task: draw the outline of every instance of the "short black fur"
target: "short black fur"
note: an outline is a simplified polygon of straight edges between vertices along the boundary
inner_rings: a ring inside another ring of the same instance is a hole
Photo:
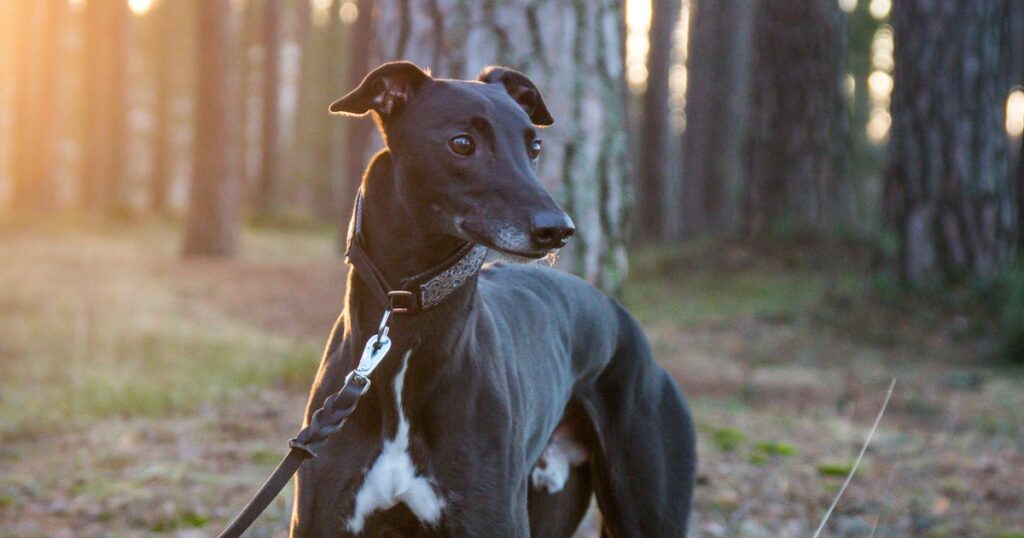
[[[299,472],[292,529],[293,536],[351,536],[347,526],[362,479],[398,426],[393,387],[404,353],[411,350],[402,394],[404,411],[410,422],[410,452],[418,472],[433,479],[447,503],[438,526],[424,525],[403,504],[370,515],[361,536],[566,536],[579,523],[592,492],[596,494],[607,530],[612,536],[675,537],[686,533],[696,465],[693,425],[684,400],[670,377],[654,361],[640,326],[619,304],[580,279],[540,265],[489,265],[434,309],[395,318],[390,331],[394,343],[390,355],[373,374],[373,385],[347,423]],[[391,283],[435,265],[467,240],[509,253],[536,258],[565,243],[573,225],[537,180],[530,147],[551,115],[536,88],[524,75],[505,69],[487,69],[478,81],[435,80],[411,63],[382,65],[331,110],[377,114],[388,147],[372,160],[363,179],[365,248]],[[310,397],[307,416],[342,384],[375,329],[384,310],[360,280],[350,273],[344,310],[332,333]],[[565,489],[555,495],[533,489],[528,475],[569,407],[585,412],[589,463],[575,469]],[[450,139],[471,136],[476,150],[469,157],[451,151]]]

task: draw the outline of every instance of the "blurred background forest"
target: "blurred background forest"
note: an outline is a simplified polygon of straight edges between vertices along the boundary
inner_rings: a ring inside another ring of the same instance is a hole
[[[363,168],[380,143],[370,119],[330,117],[326,107],[384,60],[409,59],[445,78],[473,78],[486,64],[508,65],[536,81],[556,121],[546,132],[540,176],[577,223],[578,233],[558,262],[623,300],[641,319],[660,359],[691,397],[700,429],[701,468],[695,536],[807,536],[835,493],[893,376],[899,380],[893,402],[863,468],[829,524],[833,536],[1024,536],[1024,368],[1024,0],[506,0],[1,0],[0,25],[0,536],[210,535],[245,501],[300,424],[305,394],[344,290],[340,247]],[[279,535],[288,526],[288,495],[278,500],[254,535]]]

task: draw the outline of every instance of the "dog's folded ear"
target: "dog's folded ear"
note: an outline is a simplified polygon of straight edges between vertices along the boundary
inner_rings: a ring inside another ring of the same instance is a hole
[[[535,84],[523,74],[514,70],[495,66],[491,66],[484,69],[478,76],[478,81],[486,83],[502,83],[507,92],[526,112],[533,124],[541,126],[547,126],[552,124],[553,120]]]
[[[354,115],[362,115],[374,109],[383,119],[399,112],[416,91],[425,83],[431,80],[431,76],[412,63],[403,61],[386,63],[375,69],[365,77],[358,87],[331,104],[329,108],[330,112]]]

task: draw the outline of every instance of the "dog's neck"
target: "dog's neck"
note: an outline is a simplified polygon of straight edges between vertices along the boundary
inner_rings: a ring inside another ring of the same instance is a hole
[[[465,243],[462,239],[434,232],[417,219],[401,201],[397,189],[399,170],[392,164],[390,156],[386,150],[376,155],[370,165],[362,183],[361,245],[391,286],[399,286],[403,279],[419,274],[440,264]],[[352,269],[349,276],[346,309],[351,329],[359,336],[367,337],[371,332],[375,332],[385,309],[359,276]],[[431,318],[432,310],[413,314],[399,314],[394,323],[422,321]],[[459,290],[445,301],[458,304],[465,303],[469,294]],[[449,311],[452,305],[442,304],[436,309]],[[464,286],[469,291],[475,287],[475,282],[467,282]]]

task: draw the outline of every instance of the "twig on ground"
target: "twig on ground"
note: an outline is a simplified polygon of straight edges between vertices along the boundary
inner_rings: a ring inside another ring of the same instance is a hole
[[[889,498],[890,489],[896,474],[896,469],[892,469],[882,495],[883,503]],[[882,517],[881,513],[876,515],[872,530],[868,538],[874,538]]]
[[[820,524],[814,533],[812,538],[818,538],[846,489],[852,480],[870,444],[884,414],[894,389],[896,379],[894,378],[890,385],[882,406],[866,439],[850,471],[832,503],[826,512]]]

